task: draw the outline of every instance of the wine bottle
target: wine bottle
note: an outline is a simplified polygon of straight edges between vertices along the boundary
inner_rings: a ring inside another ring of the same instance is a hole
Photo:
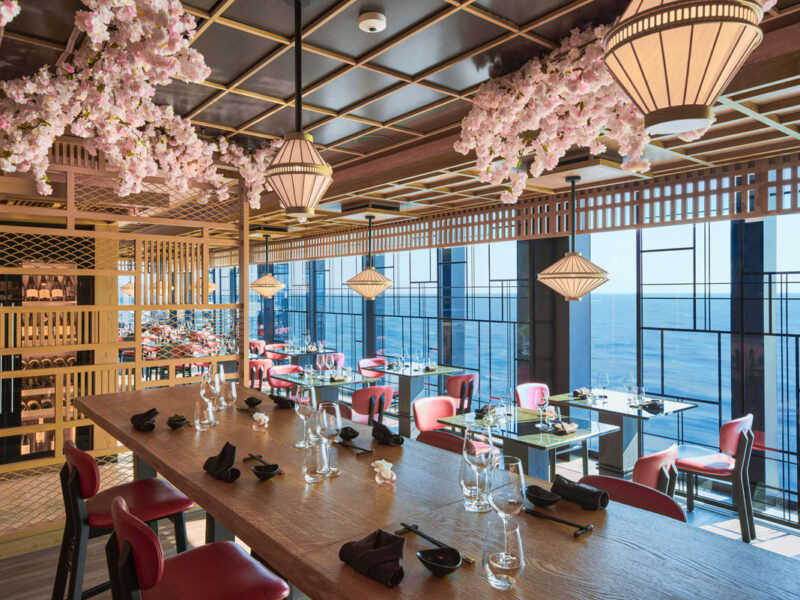
[[[41,276],[38,294],[39,301],[49,301],[51,298],[51,294],[50,287],[48,283],[47,276]]]
[[[69,301],[76,301],[76,293],[74,284],[72,276],[67,276],[64,286],[64,300]]]
[[[51,291],[51,301],[64,301],[64,290],[63,285],[61,282],[61,277],[55,275]]]
[[[38,301],[39,298],[38,289],[34,282],[34,276],[28,276],[26,285],[25,286],[25,301]]]

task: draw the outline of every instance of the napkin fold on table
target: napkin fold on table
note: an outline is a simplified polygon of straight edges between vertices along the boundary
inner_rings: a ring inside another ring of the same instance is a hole
[[[212,456],[207,459],[204,464],[203,469],[217,479],[229,483],[236,481],[240,475],[240,470],[234,467],[237,448],[227,441],[218,455]]]
[[[401,435],[395,434],[385,425],[381,423],[374,423],[372,431],[372,436],[379,444],[393,446],[403,445],[404,439]]]
[[[553,423],[553,432],[557,435],[567,435],[575,433],[579,428],[578,423],[573,423],[561,421]]]
[[[130,421],[135,429],[141,432],[149,432],[154,430],[155,426],[155,417],[159,414],[157,408],[152,408],[147,411],[142,413],[133,415],[130,419]]]
[[[402,560],[406,538],[379,529],[360,540],[344,543],[339,552],[339,558],[358,572],[391,588],[396,586],[404,579],[404,571],[402,565]]]
[[[598,510],[606,507],[609,502],[609,497],[607,492],[585,484],[574,482],[560,475],[556,475],[552,486],[551,491],[565,500],[579,504],[585,510]]]
[[[275,394],[269,394],[270,399],[281,409],[289,409],[294,408],[295,401],[288,397]]]
[[[585,387],[581,387],[574,390],[572,395],[580,399],[585,399],[591,397],[592,393],[590,389]]]

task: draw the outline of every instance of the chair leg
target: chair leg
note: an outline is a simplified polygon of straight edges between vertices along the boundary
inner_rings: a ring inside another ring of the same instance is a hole
[[[184,511],[171,516],[174,526],[174,530],[176,545],[176,549],[179,554],[187,550],[187,539],[185,515]]]
[[[744,494],[744,502],[747,510],[748,522],[751,539],[756,539],[756,533],[753,510],[752,499],[752,491],[750,485],[749,475],[746,472],[743,476],[743,481],[742,485]]]
[[[582,465],[582,470],[583,476],[588,476],[589,463],[588,454],[588,443],[585,439],[582,443],[581,451]]]
[[[86,556],[89,534],[89,527],[81,524],[77,524],[78,529],[77,533],[74,537],[73,542],[70,570],[69,584],[67,590],[67,600],[80,600],[82,597],[82,589],[85,570]]]
[[[749,518],[744,496],[743,480],[737,477],[732,482],[732,493],[734,502],[736,506],[739,518],[742,540],[746,543],[750,543],[752,539],[749,522]]]
[[[57,567],[56,575],[51,600],[63,600],[65,595],[69,572],[69,562],[71,547],[73,543],[73,535],[70,529],[69,523],[65,525]]]
[[[694,509],[694,474],[687,472],[686,475],[686,487],[687,507],[687,511],[691,513]]]

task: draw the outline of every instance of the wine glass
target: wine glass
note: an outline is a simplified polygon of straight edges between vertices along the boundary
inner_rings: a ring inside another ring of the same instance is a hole
[[[483,472],[491,465],[494,452],[494,448],[491,433],[491,429],[485,425],[477,423],[473,423],[468,426],[465,432],[464,442],[462,454],[466,461],[476,473]]]
[[[603,372],[596,375],[596,387],[599,391],[598,397],[602,399],[607,399],[606,390],[609,385],[609,376],[607,372]]]
[[[325,366],[328,371],[333,371],[336,365],[337,361],[336,357],[333,353],[329,353],[325,355]]]
[[[231,407],[235,405],[237,398],[237,394],[236,387],[234,382],[225,382],[222,386],[222,393],[221,393],[223,404],[227,407]]]
[[[484,569],[490,584],[494,588],[500,590],[510,590],[523,573],[525,565],[524,554],[521,537],[518,524],[514,523],[509,524],[504,521],[504,528],[496,527],[496,521],[492,518],[487,524],[487,535],[484,543],[483,562]]]
[[[549,406],[549,397],[546,391],[543,390],[538,398],[537,397],[536,404],[540,413],[540,421],[536,425],[537,428],[541,430],[549,429],[550,425],[545,419],[545,415]]]
[[[315,363],[317,370],[321,372],[325,369],[325,356],[324,354],[320,354],[318,353],[315,358]]]
[[[311,339],[311,335],[308,333],[307,332],[304,336],[304,345],[306,348],[310,345]]]
[[[491,491],[489,495],[490,504],[506,523],[522,509],[524,502],[525,477],[520,458],[509,456],[500,456],[494,459],[491,474]]]
[[[460,464],[459,480],[464,496],[464,505],[467,512],[486,512],[490,510],[490,506],[487,500],[487,495],[490,487],[489,475],[490,471],[486,470],[479,472],[474,470],[469,462],[462,457]]]
[[[314,435],[311,430],[311,424],[309,419],[313,417],[316,406],[315,395],[312,388],[305,388],[297,395],[294,406],[296,414],[299,416],[303,424],[304,435],[303,439],[295,443],[295,446],[299,448],[307,448],[313,445],[313,439]]]
[[[332,458],[331,447],[332,443],[340,433],[342,428],[340,409],[338,402],[322,402],[318,404],[316,412],[316,431],[325,444],[325,452],[327,459],[327,464],[326,477],[335,477],[340,475],[340,470],[334,466],[334,462]]]

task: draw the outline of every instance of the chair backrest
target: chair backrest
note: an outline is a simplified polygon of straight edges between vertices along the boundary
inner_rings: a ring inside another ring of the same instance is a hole
[[[455,399],[449,396],[433,396],[417,399],[413,404],[413,412],[415,424],[419,431],[430,431],[445,427],[445,425],[438,423],[438,419],[442,418],[455,416],[457,407]]]
[[[112,500],[111,511],[112,520],[119,549],[122,550],[126,544],[129,544],[133,557],[137,579],[138,589],[147,590],[157,585],[161,579],[164,569],[164,560],[163,551],[157,535],[148,525],[130,512],[127,505],[122,497],[117,496]]]
[[[581,478],[579,482],[607,491],[611,500],[675,519],[686,523],[686,516],[680,505],[669,496],[659,491],[637,483],[619,478],[597,475],[590,475]]]
[[[373,386],[361,388],[356,390],[352,393],[351,402],[353,412],[364,415],[370,415],[370,411],[373,417],[379,415],[378,421],[382,422],[383,413],[390,407],[393,395],[393,386]],[[370,417],[370,424],[374,420]],[[372,411],[369,410],[372,403]]]
[[[273,362],[268,359],[251,359],[249,363],[251,386],[257,382],[260,386],[262,379],[266,379],[268,370],[273,366]]]
[[[267,369],[267,379],[271,388],[287,388],[296,387],[295,384],[272,378],[275,375],[301,373],[304,371],[302,366],[288,364],[290,365],[276,365]]]
[[[674,444],[665,450],[639,458],[633,468],[632,480],[637,483],[658,490],[671,496],[674,491],[674,480],[677,476],[674,464],[678,447]]]
[[[449,451],[461,454],[464,446],[464,438],[458,436],[449,432],[433,430],[420,432],[416,439],[417,441]]]
[[[719,444],[721,452],[732,456],[736,455],[741,438],[740,433],[751,431],[753,420],[753,414],[747,414],[747,415],[723,424],[720,430]]]
[[[259,355],[263,354],[266,343],[262,340],[253,340],[249,342],[249,346],[250,352],[254,354]]]
[[[286,355],[275,352],[270,352],[270,350],[278,350],[282,349],[286,347],[286,343],[276,343],[274,344],[266,344],[264,347],[264,356],[269,359],[274,361],[278,360],[282,360],[286,358]]]
[[[544,395],[549,396],[549,387],[543,383],[523,383],[516,386],[516,402],[518,407],[538,410],[541,404]]]
[[[330,354],[334,357],[334,364],[332,369],[340,369],[344,368],[345,356],[343,353],[334,353]],[[323,364],[322,368],[317,370],[327,370],[327,366]],[[327,359],[328,354],[324,354],[325,359]],[[315,368],[316,366],[316,359],[315,361]]]
[[[458,401],[458,413],[471,412],[471,404],[474,392],[477,390],[479,378],[477,373],[449,376],[446,382],[446,394]]]
[[[339,405],[339,410],[341,418],[344,419],[352,420],[352,411],[351,407],[346,404],[342,402],[337,400],[338,401],[328,401],[328,404],[334,402]],[[326,406],[326,412],[333,414],[333,409]]]
[[[373,358],[365,358],[358,361],[358,370],[361,375],[365,377],[380,378],[384,377],[386,373],[370,370],[369,367],[384,366],[388,364],[387,358],[375,357]]]
[[[91,455],[77,448],[73,441],[69,440],[64,442],[64,452],[68,469],[71,473],[73,469],[77,469],[82,496],[84,500],[88,499],[96,495],[99,489],[100,481],[100,476],[99,469],[95,460]]]

